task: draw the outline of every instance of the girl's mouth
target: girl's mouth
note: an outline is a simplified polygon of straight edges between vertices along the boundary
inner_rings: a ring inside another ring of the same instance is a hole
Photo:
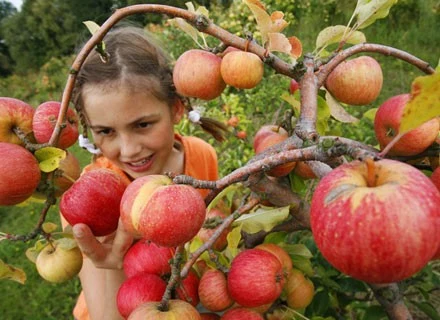
[[[130,162],[126,162],[125,164],[131,171],[138,172],[143,172],[149,170],[153,163],[154,159],[154,155],[150,155],[149,157],[142,159],[138,161]]]

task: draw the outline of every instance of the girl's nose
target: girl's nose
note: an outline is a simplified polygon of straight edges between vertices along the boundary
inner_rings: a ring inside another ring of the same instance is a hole
[[[137,140],[132,137],[128,135],[121,135],[120,144],[120,152],[121,156],[125,159],[131,159],[140,153],[141,149],[141,144],[137,142]]]

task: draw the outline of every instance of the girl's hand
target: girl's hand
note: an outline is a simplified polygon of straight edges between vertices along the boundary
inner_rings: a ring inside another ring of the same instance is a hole
[[[122,269],[123,263],[123,258],[126,252],[130,247],[133,242],[133,236],[125,230],[120,220],[119,219],[118,229],[110,235],[98,238],[95,237],[88,226],[80,223],[73,226],[72,230],[79,247],[83,253],[90,259],[97,268],[116,269]]]

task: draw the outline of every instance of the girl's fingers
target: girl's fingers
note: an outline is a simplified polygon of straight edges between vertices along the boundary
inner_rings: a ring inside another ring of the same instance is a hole
[[[88,226],[80,223],[73,226],[72,228],[73,234],[76,240],[78,245],[82,252],[84,254],[91,260],[96,264],[97,264],[104,259],[106,255],[105,250],[100,242],[97,240]]]

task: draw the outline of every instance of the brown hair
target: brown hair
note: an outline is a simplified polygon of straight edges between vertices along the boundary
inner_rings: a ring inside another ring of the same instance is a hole
[[[158,44],[145,30],[135,27],[116,27],[107,33],[103,40],[105,52],[94,51],[90,53],[81,68],[77,76],[73,93],[73,102],[80,117],[84,131],[83,135],[87,137],[87,123],[85,117],[83,105],[83,94],[85,85],[99,86],[104,90],[112,90],[120,86],[137,92],[145,90],[154,95],[162,101],[167,101],[170,106],[178,99],[183,103],[188,111],[192,110],[189,100],[179,96],[173,83],[172,71],[169,57]],[[225,125],[215,120],[201,117],[200,124],[204,130],[212,134],[214,138],[220,141],[224,140],[224,133],[228,130]]]

